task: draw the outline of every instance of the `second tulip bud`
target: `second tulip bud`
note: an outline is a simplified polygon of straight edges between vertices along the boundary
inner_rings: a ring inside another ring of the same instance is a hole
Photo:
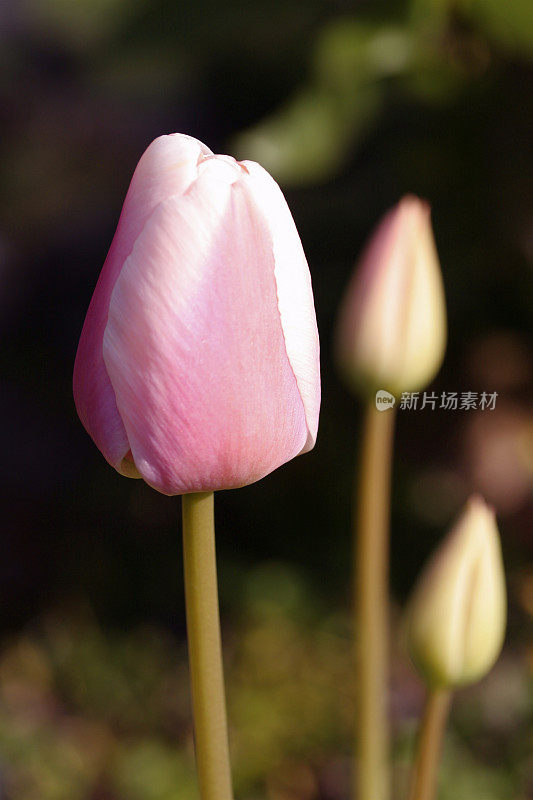
[[[446,316],[444,290],[437,253],[432,231],[429,205],[415,196],[406,196],[399,204],[386,214],[373,235],[362,257],[360,265],[348,287],[340,313],[337,335],[337,355],[340,368],[350,384],[366,397],[381,388],[396,395],[417,390],[431,381],[441,364],[446,344]]]

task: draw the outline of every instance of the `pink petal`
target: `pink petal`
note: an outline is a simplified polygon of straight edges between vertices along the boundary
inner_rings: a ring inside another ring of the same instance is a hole
[[[278,307],[270,231],[257,210],[242,168],[231,160],[204,159],[200,175],[183,198],[169,198],[153,211],[123,268],[113,291],[104,341],[104,357],[137,468],[147,482],[164,493],[171,494],[236,487],[259,479],[303,450],[308,434],[302,399],[287,355]]]
[[[111,293],[121,269],[146,221],[157,205],[169,195],[179,195],[185,192],[197,175],[197,165],[200,158],[212,154],[207,147],[191,137],[179,134],[159,137],[151,144],[140,159],[129,187],[115,235],[92,298],[81,335],[74,370],[74,398],[80,419],[107,460],[122,473],[131,476],[136,474],[135,467],[125,458],[130,448],[126,432],[117,409],[115,397],[105,366],[102,353],[103,337],[107,319]]]
[[[275,263],[275,272],[278,302],[287,353],[294,373],[305,411],[308,434],[302,453],[313,448],[317,434],[321,396],[320,383],[319,340],[315,313],[310,273],[298,232],[285,199],[278,185],[269,174],[258,163],[245,161],[244,166],[248,169],[255,206],[270,230]]]

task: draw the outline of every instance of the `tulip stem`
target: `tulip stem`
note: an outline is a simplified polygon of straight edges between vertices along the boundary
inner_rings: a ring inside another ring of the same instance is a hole
[[[444,689],[429,689],[419,731],[416,757],[412,773],[409,800],[433,800],[436,791],[438,768],[440,757],[443,735],[449,711],[451,700],[451,691]]]
[[[200,796],[201,800],[233,800],[231,780],[219,616],[214,527],[214,500],[212,492],[183,495],[182,501],[185,591],[190,674],[195,737],[195,749]]]
[[[354,538],[354,580],[356,655],[356,683],[358,695],[355,741],[354,796],[358,800],[388,800],[390,789],[388,770],[389,735],[387,721],[387,698],[388,692],[387,669],[388,645],[388,587],[390,484],[395,410],[378,411],[372,399],[365,412],[360,468],[356,488],[356,508]]]

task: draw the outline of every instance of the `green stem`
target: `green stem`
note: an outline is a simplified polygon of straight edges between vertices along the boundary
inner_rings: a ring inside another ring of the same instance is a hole
[[[388,586],[390,487],[393,438],[395,415],[394,410],[378,411],[373,401],[367,405],[364,423],[361,460],[357,486],[355,527],[354,566],[356,653],[356,683],[358,694],[354,780],[354,792],[357,800],[388,800],[390,789],[388,770],[389,735],[387,721],[388,682],[387,677],[388,635]]]
[[[214,498],[212,492],[184,495],[182,499],[185,588],[190,674],[195,736],[195,748],[198,778],[201,800],[229,800],[233,799],[229,754],[219,616],[214,527]]]
[[[444,689],[428,690],[425,707],[421,722],[417,748],[416,759],[413,769],[409,794],[409,800],[433,800],[436,792],[437,778],[443,735],[449,711],[451,700],[451,692]]]

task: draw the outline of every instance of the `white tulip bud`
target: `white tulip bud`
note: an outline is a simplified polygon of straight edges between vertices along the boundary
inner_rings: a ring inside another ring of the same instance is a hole
[[[441,365],[446,345],[446,313],[443,283],[431,225],[429,205],[416,197],[407,196],[385,215],[369,242],[346,293],[340,312],[337,335],[337,356],[340,368],[351,386],[368,397],[381,388],[395,395],[420,389],[429,383]]]
[[[499,655],[504,639],[506,623],[506,597],[505,578],[499,536],[494,514],[481,497],[475,496],[469,500],[463,513],[424,569],[413,593],[408,615],[408,644],[413,661],[429,686],[450,688],[470,683],[482,677],[488,672]]]

